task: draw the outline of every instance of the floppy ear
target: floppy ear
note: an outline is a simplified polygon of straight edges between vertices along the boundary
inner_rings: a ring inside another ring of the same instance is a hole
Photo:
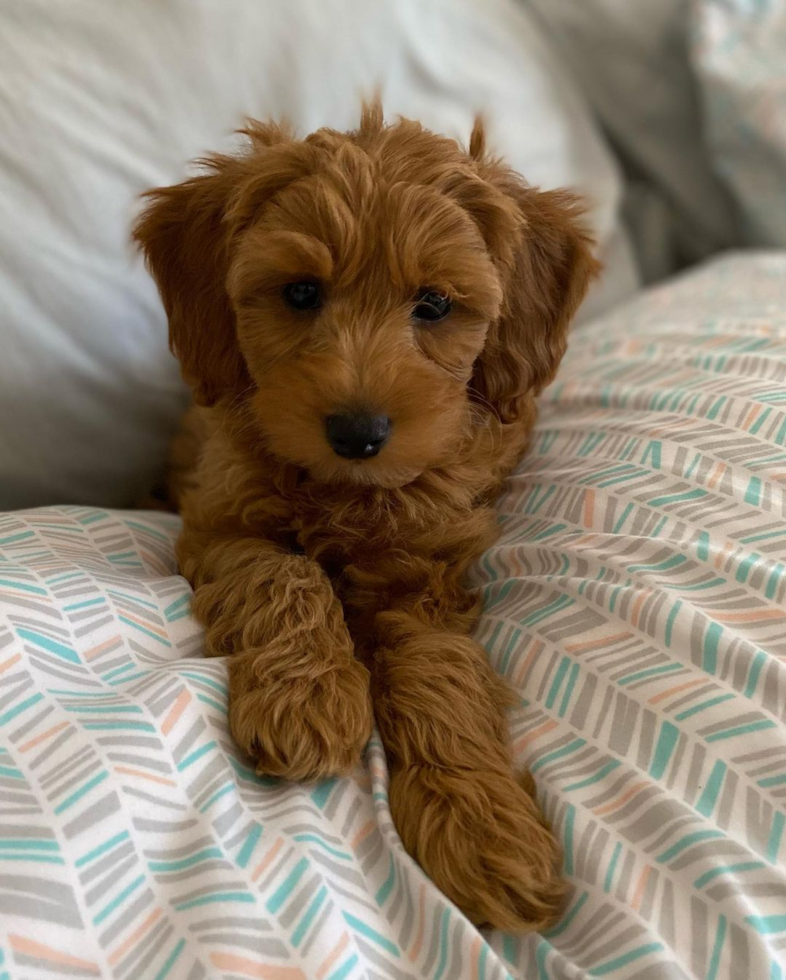
[[[229,157],[214,157],[207,162],[208,172],[174,186],[155,189],[147,193],[148,204],[134,227],[133,238],[142,248],[149,269],[157,284],[168,317],[170,347],[180,360],[184,378],[192,388],[197,404],[212,405],[224,393],[238,388],[245,380],[245,365],[237,345],[234,317],[225,288],[229,260],[230,228],[225,216],[237,161]]]
[[[297,155],[287,127],[250,120],[241,132],[250,139],[249,150],[240,156],[212,155],[201,162],[206,172],[177,185],[150,190],[146,195],[149,203],[133,228],[133,237],[145,254],[147,265],[158,286],[168,318],[170,348],[180,360],[184,378],[192,388],[197,404],[212,406],[223,394],[244,389],[250,381],[237,343],[235,319],[226,289],[233,236],[248,224],[265,200],[285,186],[305,163]]]
[[[491,325],[485,349],[475,366],[472,387],[507,422],[517,419],[523,397],[529,392],[538,392],[552,380],[566,347],[568,326],[587,290],[590,280],[601,269],[591,252],[593,241],[581,223],[582,210],[578,198],[566,191],[542,192],[525,184],[514,172],[494,161],[487,161],[478,171],[496,192],[485,207],[480,227],[500,271],[503,289],[503,303],[499,318]],[[470,147],[473,158],[484,153],[482,135],[474,132]]]

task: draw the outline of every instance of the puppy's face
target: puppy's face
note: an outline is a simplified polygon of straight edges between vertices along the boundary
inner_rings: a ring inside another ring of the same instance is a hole
[[[254,423],[268,452],[306,469],[318,481],[397,486],[410,482],[425,470],[446,464],[471,433],[479,412],[490,411],[510,422],[522,397],[548,380],[562,354],[566,324],[582,296],[593,264],[570,197],[533,192],[506,168],[485,158],[478,128],[469,152],[406,121],[384,128],[378,110],[366,110],[359,131],[344,135],[325,130],[298,142],[271,125],[250,128],[251,148],[244,156],[212,158],[209,174],[158,192],[136,228],[169,313],[171,340],[199,401],[210,404],[225,399],[247,398]]]

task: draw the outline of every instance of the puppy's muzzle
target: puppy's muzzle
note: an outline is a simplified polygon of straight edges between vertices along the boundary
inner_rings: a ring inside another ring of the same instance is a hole
[[[383,447],[389,438],[391,423],[389,418],[383,415],[337,414],[326,417],[326,432],[328,441],[335,453],[341,457],[348,459],[362,459],[376,456]]]

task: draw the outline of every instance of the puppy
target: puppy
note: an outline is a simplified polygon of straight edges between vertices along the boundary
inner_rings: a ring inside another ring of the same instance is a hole
[[[205,625],[207,653],[229,656],[231,731],[262,774],[310,781],[350,772],[358,763],[375,719],[390,763],[390,809],[404,846],[445,894],[473,921],[511,930],[541,929],[556,918],[563,893],[559,848],[531,797],[532,782],[513,773],[505,713],[511,696],[470,634],[478,615],[478,599],[461,584],[469,564],[496,538],[495,495],[525,450],[535,418],[535,395],[553,377],[566,345],[566,329],[596,268],[576,199],[565,191],[541,193],[487,153],[479,121],[466,150],[408,120],[385,126],[379,105],[366,106],[358,130],[344,134],[325,128],[300,141],[276,124],[249,123],[247,150],[238,156],[211,155],[201,176],[152,192],[134,233],[159,287],[169,320],[170,342],[201,411],[199,463],[181,500],[184,528],[177,550],[182,572],[194,586],[193,613]]]

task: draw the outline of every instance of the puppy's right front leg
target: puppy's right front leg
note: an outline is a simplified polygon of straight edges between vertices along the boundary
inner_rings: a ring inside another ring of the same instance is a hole
[[[185,531],[178,548],[181,570],[195,587],[191,610],[206,627],[206,651],[210,656],[229,655],[229,723],[236,741],[257,761],[257,772],[297,780],[319,779],[349,772],[356,766],[371,732],[372,720],[368,670],[354,657],[353,645],[344,620],[343,609],[323,568],[305,556],[295,555],[263,539],[212,535]]]

